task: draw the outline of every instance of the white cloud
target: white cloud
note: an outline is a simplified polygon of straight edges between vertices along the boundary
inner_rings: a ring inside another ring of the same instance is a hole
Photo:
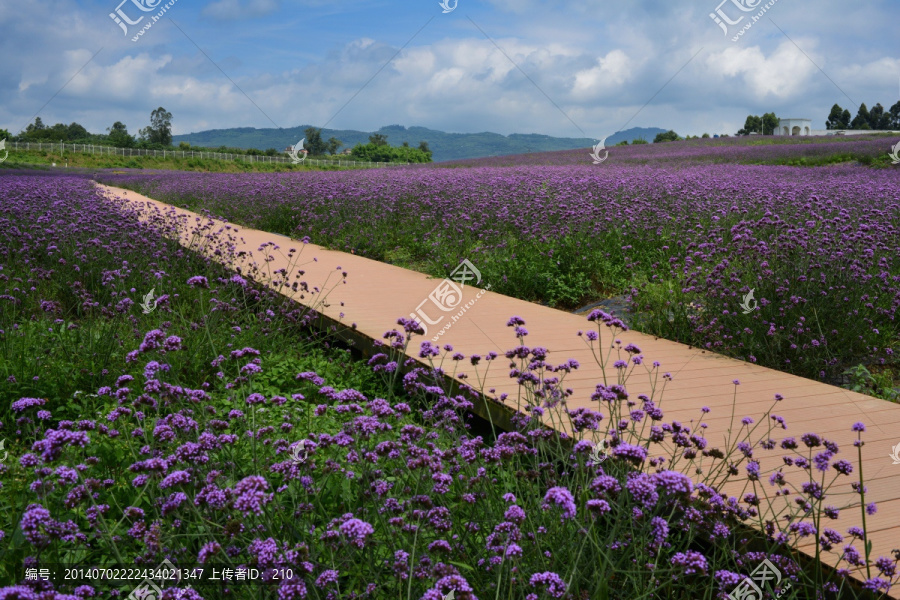
[[[427,18],[410,8],[352,0],[213,0],[204,8],[178,3],[178,22],[277,125],[323,124],[345,106],[329,127],[371,130],[386,124],[420,125],[452,131],[533,132],[564,136],[615,130],[651,101],[628,126],[661,126],[686,135],[742,122],[748,113],[771,112],[822,119],[835,101],[856,112],[835,84],[859,103],[891,105],[896,101],[900,63],[890,13],[893,0],[876,0],[849,13],[837,0],[824,0],[814,9],[780,1],[770,12],[779,27],[762,20],[735,44],[727,40],[707,16],[713,7],[701,8],[660,0],[638,0],[612,7],[604,0],[491,0],[478,6],[459,1],[503,52],[467,21],[463,10],[442,16],[436,0],[430,0],[435,18],[399,55],[397,50]],[[135,45],[107,16],[119,0],[88,8],[79,0],[23,1],[19,10],[1,3],[0,126],[17,131],[49,98],[53,98],[40,115],[46,123],[78,121],[93,131],[104,131],[115,119],[127,123],[132,131],[147,124],[150,111],[161,105],[172,112],[176,132],[243,126],[269,127],[273,124],[226,77],[170,24],[155,27]],[[685,62],[702,46],[703,52],[686,67]],[[783,35],[780,28],[797,42],[809,58]],[[103,51],[72,77],[102,45]],[[579,125],[576,129],[554,104]],[[219,22],[207,31],[210,16]]]
[[[758,46],[742,47],[731,46],[716,54],[707,57],[706,64],[711,73],[732,80],[725,84],[734,85],[736,79],[743,82],[745,91],[760,100],[770,96],[781,99],[796,97],[810,88],[812,76],[819,72],[813,61],[820,65],[824,62],[822,57],[810,50],[816,45],[812,40],[806,40],[801,45],[805,50],[806,54],[789,41],[784,41],[768,55]]]
[[[580,99],[588,99],[600,96],[607,96],[617,88],[630,79],[629,75],[633,72],[633,61],[621,50],[617,49],[609,52],[606,56],[598,58],[595,66],[588,69],[581,70],[575,73],[573,88],[573,94]]]

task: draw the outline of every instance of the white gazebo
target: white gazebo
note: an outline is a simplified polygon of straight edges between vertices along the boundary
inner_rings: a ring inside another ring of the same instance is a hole
[[[779,122],[778,126],[774,132],[775,135],[786,136],[808,136],[814,134],[811,125],[811,119],[799,118],[781,118]]]

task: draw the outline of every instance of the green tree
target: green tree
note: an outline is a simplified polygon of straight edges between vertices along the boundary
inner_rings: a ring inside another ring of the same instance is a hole
[[[425,152],[418,148],[407,147],[392,147],[388,145],[370,143],[365,145],[361,144],[357,144],[352,150],[352,155],[362,160],[373,162],[418,163],[431,162],[431,154]]]
[[[140,131],[141,138],[150,144],[165,146],[170,146],[172,141],[171,125],[172,115],[161,106],[151,112],[150,125]]]
[[[0,129],[0,140],[7,140],[11,138],[12,137],[9,131],[5,129],[1,128]]]
[[[128,148],[133,146],[135,142],[134,137],[129,134],[126,126],[122,122],[116,121],[110,128],[106,128],[108,133],[107,138],[115,147],[124,147]]]
[[[869,122],[870,118],[868,110],[864,102],[859,107],[856,117],[851,121],[851,129],[864,130],[871,129]]]
[[[329,154],[335,155],[343,144],[342,141],[332,136],[326,143],[326,149]]]
[[[81,125],[73,121],[67,128],[67,139],[70,141],[84,140],[90,137],[90,133]]]
[[[886,112],[881,104],[877,103],[871,110],[869,114],[869,124],[872,130],[883,130],[890,129],[890,113]]]
[[[763,129],[763,120],[758,116],[748,115],[745,121],[744,127],[737,132],[737,135],[748,135],[752,132],[761,133]]]
[[[778,127],[779,120],[774,111],[763,115],[761,119],[762,125],[762,135],[773,135]]]
[[[305,140],[304,148],[308,149],[309,155],[321,156],[325,154],[327,149],[326,142],[322,140],[321,129],[310,127],[304,130]]]
[[[701,137],[703,139],[711,138],[709,137],[711,136],[707,133],[703,133]]]
[[[657,134],[654,139],[653,143],[659,143],[661,142],[676,141],[682,138],[673,130],[669,130],[669,131],[662,133]]]
[[[636,138],[631,141],[631,145],[637,145],[648,144],[648,141],[642,137],[637,137],[639,138]]]
[[[890,108],[890,128],[893,130],[900,130],[900,101],[899,101]]]
[[[62,123],[57,123],[52,126],[44,130],[43,134],[45,138],[55,141],[68,141],[68,126]]]
[[[850,115],[849,111],[844,109],[836,103],[833,106],[826,122],[826,129],[832,130],[839,129],[845,129],[849,128],[850,120]]]
[[[369,136],[369,143],[376,146],[387,146],[389,145],[387,141],[387,135],[383,134],[375,133]]]
[[[41,117],[36,117],[34,124],[29,124],[26,128],[26,133],[29,133],[38,131],[42,131],[47,127],[43,123]]]

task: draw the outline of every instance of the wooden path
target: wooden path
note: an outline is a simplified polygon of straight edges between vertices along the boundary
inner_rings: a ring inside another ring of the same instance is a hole
[[[824,503],[841,507],[854,502],[856,507],[842,510],[840,520],[822,523],[846,536],[848,527],[862,525],[858,498],[849,487],[857,478],[856,434],[850,430],[854,422],[864,423],[863,467],[867,486],[866,503],[877,502],[877,513],[866,518],[873,559],[900,547],[900,467],[889,458],[893,445],[900,444],[900,405],[632,331],[618,335],[624,344],[636,344],[647,362],[659,361],[675,378],[668,383],[660,405],[668,422],[697,423],[704,405],[712,410],[702,421],[708,424],[705,436],[712,446],[723,447],[728,428],[741,429],[740,420],[747,415],[757,421],[772,407],[775,393],[785,396],[771,411],[787,421],[788,430],[776,429],[771,436],[777,439],[814,432],[839,444],[841,452],[836,456],[854,463],[854,474],[837,479]],[[549,348],[548,362],[556,365],[572,357],[581,367],[564,378],[565,386],[575,391],[567,402],[569,409],[584,407],[599,409],[590,397],[603,375],[584,340],[576,332],[596,329],[586,318],[479,289],[471,285],[464,286],[461,306],[476,301],[439,339],[439,345],[451,344],[456,352],[485,355],[492,350],[501,355],[518,344],[506,321],[515,314],[526,321],[526,345]],[[356,335],[379,341],[386,331],[397,328],[396,319],[408,316],[421,306],[432,321],[442,314],[428,299],[442,280],[390,265],[309,244],[303,251],[302,268],[310,285],[339,281],[338,269],[348,272],[346,283],[333,288],[321,313],[348,325],[355,324]],[[233,226],[247,251],[261,261],[260,246],[270,241],[280,245],[282,253],[304,245],[287,237]],[[519,385],[508,377],[508,362],[501,358],[491,367],[484,388],[516,397]],[[104,187],[109,194],[189,217],[191,222],[210,222],[196,214],[121,189]],[[739,497],[750,491],[771,497],[777,489],[769,484],[767,474],[758,481],[755,490],[747,487],[742,468],[740,480],[727,483],[723,491]],[[763,474],[782,464],[782,450],[756,452]],[[636,372],[627,385],[631,398],[651,393],[647,378]],[[504,421],[509,412],[490,402],[476,410],[483,416],[490,410],[495,423]],[[446,316],[439,325],[430,325],[427,337],[416,339],[409,352],[416,357],[420,341],[431,338],[450,317]],[[469,375],[467,383],[474,384],[475,372],[465,360],[459,369]],[[802,484],[796,468],[784,472],[789,483]],[[270,269],[290,266],[286,258],[277,256]],[[825,552],[822,560],[833,565],[837,556]],[[737,406],[732,423],[732,401],[737,390]],[[612,368],[606,367],[611,382],[616,381]],[[895,588],[890,595],[900,599],[900,589]],[[854,545],[863,554],[863,545],[857,540]],[[210,223],[214,231],[225,223]],[[831,469],[826,482],[836,474]],[[481,288],[491,283],[482,280]]]

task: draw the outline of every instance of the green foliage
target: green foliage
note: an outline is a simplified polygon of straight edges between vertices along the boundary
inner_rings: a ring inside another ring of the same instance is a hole
[[[848,110],[842,109],[836,102],[832,108],[826,121],[826,129],[834,130],[839,129],[848,129],[850,126],[850,118],[851,116]]]
[[[330,155],[335,155],[344,143],[342,141],[332,136],[328,140],[326,143],[326,150]]]
[[[161,107],[157,107],[151,114],[149,126],[140,130],[141,141],[147,144],[151,147],[167,148],[171,145],[172,139],[171,126],[172,114]]]
[[[424,152],[421,149],[408,147],[395,147],[370,143],[366,145],[358,145],[353,148],[352,152],[352,156],[360,160],[375,162],[418,163],[424,163],[431,162],[431,155]]]
[[[632,140],[631,144],[634,145],[648,144],[648,141],[642,137],[635,138],[637,139]]]
[[[900,401],[900,382],[894,378],[898,375],[888,368],[873,374],[862,363],[847,370],[843,374],[849,381],[842,386],[847,389],[856,392],[895,402]]]
[[[673,130],[668,131],[663,133],[658,133],[654,139],[653,143],[667,142],[672,141],[677,141],[681,139],[679,135]]]
[[[859,108],[856,117],[851,121],[851,129],[864,130],[871,129],[870,122],[870,115],[865,103],[862,103]]]
[[[369,143],[370,145],[382,147],[389,146],[386,135],[378,133],[375,133],[369,136]]]
[[[754,133],[765,135],[773,135],[778,126],[779,119],[773,111],[769,113],[765,113],[762,117],[753,115],[748,115],[743,128],[738,131],[736,135],[747,135]]]
[[[108,139],[111,144],[117,147],[129,148],[134,146],[135,142],[134,137],[128,133],[126,126],[121,121],[116,121],[111,127],[107,129],[108,133]]]
[[[864,103],[859,105],[859,109],[851,122],[850,117],[850,111],[842,108],[837,104],[831,107],[831,111],[825,124],[825,129],[869,129],[877,131],[894,130],[900,130],[900,102],[895,103],[888,111],[879,102],[869,110]]]
[[[267,368],[254,379],[254,391],[270,396],[275,395],[288,396],[298,393],[310,394],[311,386],[310,382],[296,380],[297,373],[313,371],[325,379],[326,383],[335,387],[355,389],[367,395],[376,396],[385,393],[382,382],[363,361],[354,359],[348,350],[335,347],[330,348],[314,345],[288,352],[273,353],[266,360]]]
[[[321,156],[325,154],[327,149],[327,144],[322,138],[322,130],[314,127],[310,127],[305,130],[305,147],[311,156]]]

